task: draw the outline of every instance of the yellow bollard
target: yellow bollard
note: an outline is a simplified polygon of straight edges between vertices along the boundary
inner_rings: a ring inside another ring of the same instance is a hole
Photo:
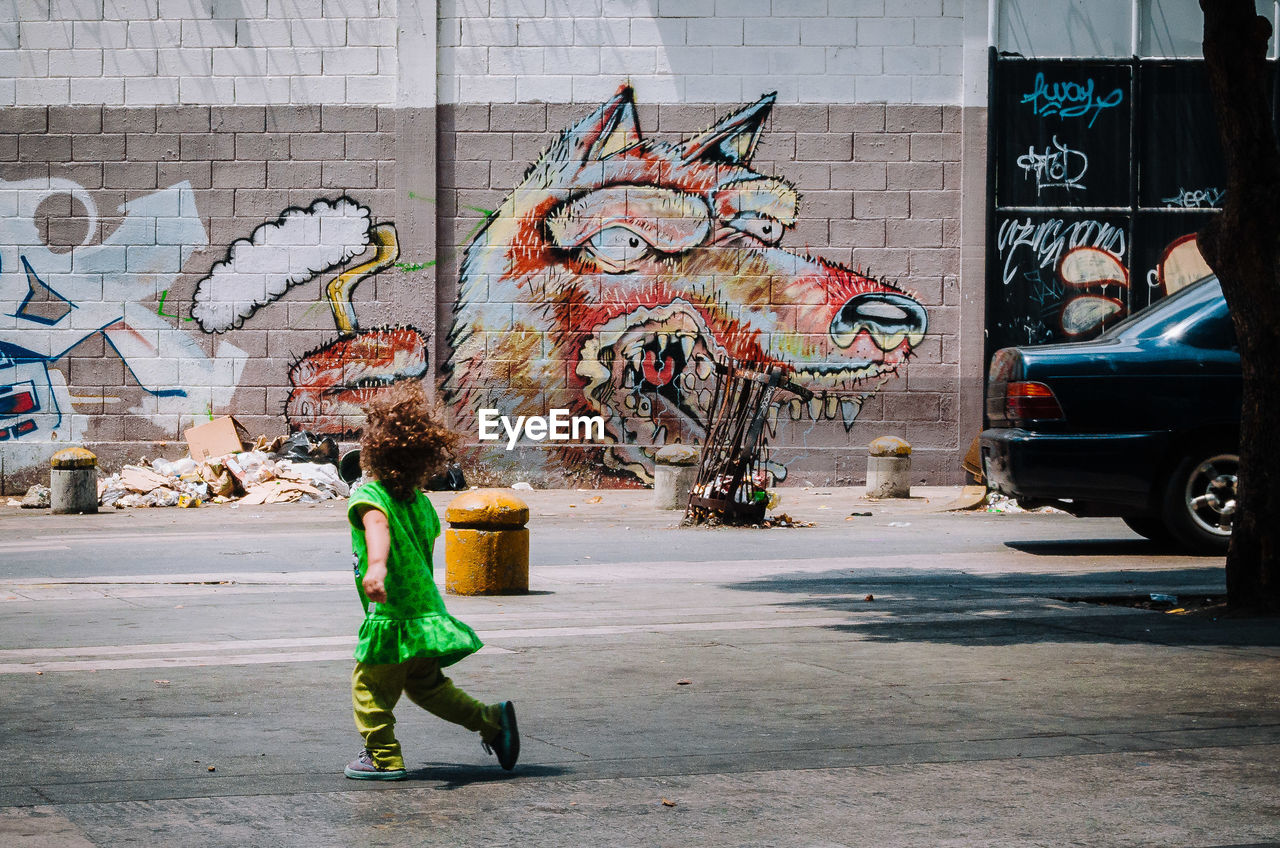
[[[449,525],[445,535],[446,589],[448,593],[464,595],[515,594],[528,593],[529,535],[525,526],[529,517],[528,505],[504,489],[482,489],[465,492],[451,501],[446,510],[446,519]]]

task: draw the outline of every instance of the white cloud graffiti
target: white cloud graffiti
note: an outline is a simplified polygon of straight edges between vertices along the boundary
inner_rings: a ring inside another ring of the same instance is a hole
[[[220,333],[240,326],[261,307],[275,301],[293,286],[313,280],[320,273],[338,267],[365,251],[370,241],[370,210],[347,197],[333,201],[317,200],[307,209],[289,208],[275,221],[257,226],[249,238],[235,240],[229,248],[227,258],[215,264],[208,275],[197,284],[192,315],[206,332]]]

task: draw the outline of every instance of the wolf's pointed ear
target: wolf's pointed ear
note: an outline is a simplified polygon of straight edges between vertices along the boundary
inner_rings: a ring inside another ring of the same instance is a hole
[[[642,141],[634,100],[632,87],[624,84],[615,95],[594,113],[574,126],[569,134],[572,145],[566,158],[579,158],[584,162],[602,160]]]
[[[718,161],[734,165],[746,165],[753,154],[765,120],[769,115],[777,94],[773,92],[764,96],[755,103],[727,116],[709,129],[682,144],[682,159],[687,162],[702,159]]]

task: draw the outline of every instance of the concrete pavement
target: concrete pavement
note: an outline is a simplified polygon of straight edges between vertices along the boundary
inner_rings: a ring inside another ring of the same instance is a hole
[[[867,502],[850,489],[784,490],[783,510],[818,527],[773,530],[681,529],[675,515],[651,510],[645,492],[524,492],[533,512],[532,595],[506,598],[448,598],[451,611],[478,629],[488,648],[454,668],[453,678],[480,698],[516,700],[525,737],[520,767],[503,774],[470,735],[403,704],[398,713],[412,780],[376,787],[343,779],[340,766],[358,750],[345,688],[358,612],[340,506],[141,511],[60,517],[0,508],[0,754],[11,767],[0,779],[0,844],[5,846],[162,845],[707,845],[711,846],[1084,845],[1242,846],[1280,841],[1280,624],[1182,616],[1062,600],[1104,594],[1221,592],[1221,561],[1162,552],[1111,520],[946,511],[960,492],[932,489],[911,502]]]

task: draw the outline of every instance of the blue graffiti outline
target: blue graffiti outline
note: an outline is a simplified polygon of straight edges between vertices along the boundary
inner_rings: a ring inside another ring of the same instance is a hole
[[[1092,109],[1093,115],[1088,124],[1091,129],[1102,110],[1119,106],[1123,102],[1124,92],[1121,87],[1117,87],[1103,99],[1095,99],[1094,92],[1095,82],[1091,76],[1084,85],[1073,81],[1055,82],[1051,91],[1046,82],[1044,72],[1037,72],[1032,91],[1022,95],[1021,104],[1030,104],[1034,115],[1041,117],[1056,115],[1061,120],[1084,116]],[[1074,96],[1070,87],[1076,90]],[[1045,103],[1039,102],[1043,96]]]
[[[31,266],[24,254],[20,258],[26,273],[29,287],[27,295],[18,307],[16,312],[9,316],[22,320],[42,324],[46,326],[54,326],[63,320],[71,310],[79,307],[51,287],[41,279]],[[57,298],[67,305],[67,311],[57,318],[47,318],[33,314],[27,314],[27,310],[35,295],[35,287],[32,282],[36,283],[51,295]]]

